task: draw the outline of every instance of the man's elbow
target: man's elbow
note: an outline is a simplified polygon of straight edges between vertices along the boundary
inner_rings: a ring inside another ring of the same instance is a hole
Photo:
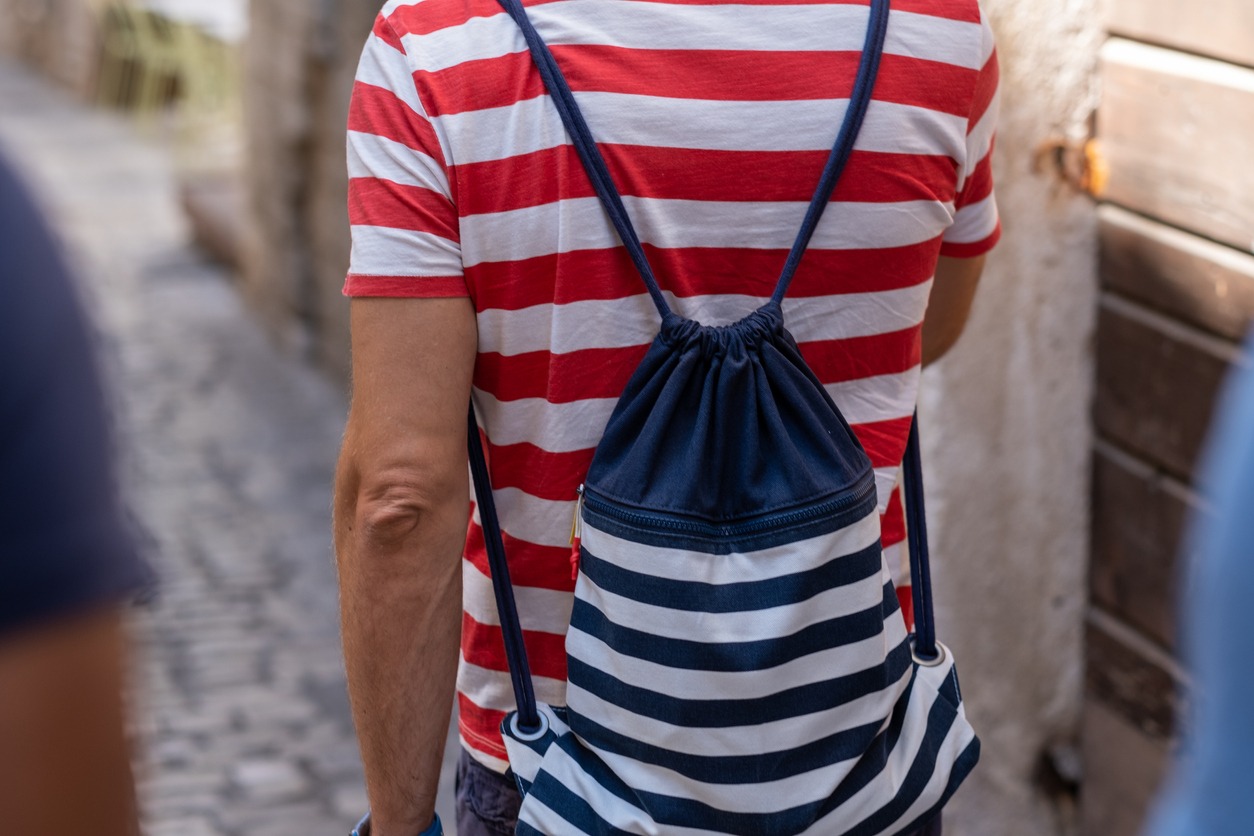
[[[380,480],[373,484],[363,484],[356,503],[355,524],[362,538],[373,544],[384,547],[401,545],[413,536],[423,522],[431,517],[435,511],[433,491],[416,480],[397,478]]]
[[[922,332],[922,364],[926,366],[940,359],[956,344],[964,331],[986,259],[982,256],[970,258],[941,257],[938,262]]]
[[[939,360],[947,354],[958,341],[965,329],[965,321],[947,329],[936,328],[929,331],[925,325],[922,349],[922,365],[926,367]]]
[[[418,539],[432,536],[432,529],[464,525],[468,506],[465,462],[435,466],[417,463],[356,471],[352,478],[341,478],[336,505],[338,541],[351,540],[356,548],[339,550],[359,553],[364,551],[381,556],[408,551]]]

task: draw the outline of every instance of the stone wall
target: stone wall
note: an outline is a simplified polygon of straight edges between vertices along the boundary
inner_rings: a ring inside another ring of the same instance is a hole
[[[1082,635],[1088,543],[1093,328],[1096,287],[1096,220],[1094,203],[1048,175],[1032,173],[1036,148],[1052,137],[1083,136],[1096,99],[1094,70],[1102,33],[1095,0],[1043,4],[1034,0],[983,0],[998,37],[1003,82],[1001,118],[995,171],[1005,233],[1000,247],[991,255],[966,334],[949,356],[925,372],[921,414],[938,603],[938,630],[954,649],[970,716],[984,744],[981,766],[955,801],[954,817],[963,836],[1050,836],[1072,830],[1082,681]]]
[[[251,0],[250,35],[245,52],[248,209],[252,226],[246,246],[245,288],[247,294],[285,341],[300,347],[342,377],[348,374],[347,306],[340,296],[349,254],[344,129],[350,92],[358,58],[377,11],[376,5],[339,0]]]
[[[17,56],[81,95],[86,96],[93,94],[100,57],[98,3],[88,0],[0,0],[0,53]]]

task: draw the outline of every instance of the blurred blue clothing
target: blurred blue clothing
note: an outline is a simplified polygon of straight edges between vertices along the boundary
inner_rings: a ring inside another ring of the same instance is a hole
[[[106,407],[85,318],[76,298],[69,270],[25,187],[0,158],[0,634],[124,600],[150,582],[117,498]]]
[[[1213,502],[1215,518],[1195,522],[1193,534],[1199,559],[1185,597],[1184,637],[1187,657],[1194,674],[1194,724],[1183,759],[1171,784],[1170,791],[1149,832],[1155,836],[1249,836],[1254,833],[1254,660],[1254,367],[1247,366],[1231,378],[1213,430],[1202,472],[1208,498]],[[1246,346],[1247,357],[1254,358],[1254,334]]]

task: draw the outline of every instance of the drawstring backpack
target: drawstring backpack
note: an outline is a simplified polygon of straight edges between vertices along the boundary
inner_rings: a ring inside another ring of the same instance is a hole
[[[587,125],[557,64],[518,0],[499,0],[518,26],[602,203],[662,317],[660,330],[617,403],[588,470],[576,512],[578,572],[567,642],[567,706],[540,705],[534,693],[479,430],[472,407],[469,428],[471,469],[517,706],[501,725],[511,768],[523,797],[517,834],[573,834],[902,834],[927,825],[975,765],[980,745],[964,715],[952,657],[934,635],[917,427],[912,427],[904,464],[916,631],[909,636],[882,551],[872,463],[783,324],[781,301],[855,143],[875,83],[889,17],[889,0],[872,0],[868,32],[854,90],[838,137],[771,300],[733,325],[708,326],[683,318],[669,308]]]

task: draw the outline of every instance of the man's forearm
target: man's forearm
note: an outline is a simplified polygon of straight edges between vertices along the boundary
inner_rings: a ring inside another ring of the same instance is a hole
[[[341,615],[346,664],[353,714],[361,747],[373,820],[373,836],[415,836],[431,822],[454,688],[460,634],[462,602],[460,557],[466,528],[467,500],[448,501],[398,514],[359,497],[355,479],[341,477],[336,506],[336,539],[341,588]]]

